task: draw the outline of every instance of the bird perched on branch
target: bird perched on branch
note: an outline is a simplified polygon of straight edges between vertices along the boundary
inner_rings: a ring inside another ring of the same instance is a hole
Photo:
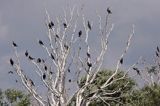
[[[39,39],[39,44],[42,45],[44,45],[44,43],[40,40]]]
[[[89,52],[87,52],[87,57],[90,58],[91,56]]]
[[[78,37],[81,37],[82,33],[81,29],[78,34]]]
[[[160,50],[158,46],[157,47],[157,52],[160,52]]]
[[[13,62],[12,58],[10,58],[10,63],[13,67],[14,64],[14,60]]]
[[[29,80],[29,85],[31,86],[35,86],[34,82],[30,79]]]
[[[36,59],[30,56],[28,58],[31,60],[33,60]]]
[[[90,22],[88,20],[88,24],[87,24],[90,31],[92,29],[91,26]]]
[[[71,82],[71,79],[67,80],[70,82]]]
[[[63,23],[64,28],[67,28],[67,24],[65,23]]]
[[[87,63],[87,64],[89,68],[92,67],[92,63],[88,62]]]
[[[56,34],[56,38],[59,38],[59,36],[60,35]]]
[[[159,57],[159,52],[156,51],[156,56]]]
[[[69,48],[67,44],[64,44],[64,47],[67,51],[68,49]]]
[[[41,63],[41,59],[39,57],[37,60],[37,63]]]
[[[16,43],[13,41],[12,44],[14,47],[18,47]]]
[[[140,74],[140,70],[138,68],[134,67],[133,66],[133,70],[135,70],[136,71],[139,76]]]
[[[51,21],[48,25],[49,29],[52,29],[54,25],[55,24]]]
[[[50,54],[52,59],[55,60],[55,58],[52,53]]]
[[[69,74],[71,72],[69,68],[68,69]]]
[[[13,71],[9,71],[8,74],[13,74]]]
[[[121,58],[120,61],[121,64],[123,64],[123,58]]]
[[[47,66],[44,66],[44,69],[47,70]]]
[[[25,56],[28,57],[28,51],[26,49]]]
[[[108,14],[112,14],[112,10],[111,12],[110,8],[107,8],[107,12]]]
[[[44,81],[46,78],[46,74],[44,73],[42,77],[43,77]]]

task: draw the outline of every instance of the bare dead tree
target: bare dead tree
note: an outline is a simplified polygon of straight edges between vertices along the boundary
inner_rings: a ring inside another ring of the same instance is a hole
[[[109,95],[117,95],[121,88],[117,89],[119,90],[109,92],[104,94],[109,96],[101,97],[98,92],[101,91],[108,86],[119,80],[125,79],[125,76],[134,65],[129,68],[123,77],[117,79],[113,79],[117,74],[119,69],[123,63],[123,59],[130,45],[132,36],[134,35],[134,26],[132,31],[127,41],[126,47],[117,62],[116,68],[113,74],[107,79],[105,83],[93,92],[87,98],[83,96],[83,94],[87,88],[93,83],[95,79],[97,74],[101,69],[105,54],[107,52],[108,44],[108,39],[114,27],[113,23],[109,28],[108,22],[109,18],[113,12],[108,8],[106,12],[105,21],[103,21],[101,16],[97,14],[98,18],[99,26],[98,24],[99,31],[98,35],[101,42],[101,49],[98,55],[96,55],[91,51],[94,47],[90,44],[88,39],[90,39],[92,35],[90,33],[96,25],[93,25],[93,22],[85,18],[85,16],[81,13],[75,7],[69,10],[70,16],[67,15],[66,10],[64,10],[64,17],[57,17],[55,22],[52,21],[46,9],[46,25],[48,29],[48,43],[41,40],[38,40],[39,45],[43,48],[49,58],[50,59],[44,60],[41,58],[32,57],[30,53],[27,50],[24,54],[28,59],[37,69],[35,71],[40,78],[45,88],[47,88],[47,97],[42,96],[38,92],[38,88],[35,81],[34,81],[27,75],[25,73],[21,66],[18,52],[17,48],[20,46],[13,41],[13,46],[16,58],[17,59],[10,59],[11,64],[16,71],[15,71],[21,80],[26,89],[30,92],[40,105],[45,106],[49,105],[50,106],[68,106],[75,97],[75,106],[89,106],[90,102],[98,98],[102,100],[106,105],[110,106],[111,105],[104,100],[112,98]],[[72,86],[68,88],[68,83],[73,83],[78,89],[73,93],[69,95],[70,90],[72,90]],[[83,86],[78,86],[80,82],[81,76],[86,76],[85,82]],[[84,29],[78,29],[79,20],[81,20]],[[71,74],[74,78],[68,78],[66,74]],[[50,62],[52,65],[48,65],[46,61]]]

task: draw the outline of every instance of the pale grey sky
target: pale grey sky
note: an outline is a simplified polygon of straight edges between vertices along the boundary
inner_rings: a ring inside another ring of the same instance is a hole
[[[159,22],[160,16],[160,0],[0,0],[0,88],[4,88],[9,87],[18,86],[20,85],[15,83],[15,78],[6,74],[12,69],[8,63],[9,58],[13,56],[13,52],[10,44],[13,40],[19,44],[21,44],[19,49],[20,53],[27,49],[32,50],[32,53],[35,54],[39,51],[41,51],[41,49],[35,42],[37,38],[41,39],[45,39],[46,32],[46,28],[44,23],[45,17],[44,7],[47,7],[52,19],[54,20],[55,16],[62,14],[64,7],[76,5],[79,6],[84,5],[84,13],[87,18],[91,20],[95,20],[96,16],[95,11],[97,11],[102,15],[104,15],[107,7],[110,7],[113,13],[111,17],[110,22],[115,24],[115,27],[111,35],[110,39],[109,50],[105,57],[104,66],[112,67],[116,64],[116,60],[121,54],[125,46],[127,38],[132,28],[132,24],[136,25],[135,26],[135,36],[133,37],[131,46],[127,55],[125,58],[125,66],[133,64],[140,57],[138,56],[143,56],[149,60],[152,60],[156,46],[159,45],[160,47],[160,20]],[[96,40],[92,38],[93,42]]]

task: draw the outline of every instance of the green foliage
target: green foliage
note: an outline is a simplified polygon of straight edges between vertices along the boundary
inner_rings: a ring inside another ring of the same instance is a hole
[[[117,106],[119,103],[119,105],[124,104],[124,103],[126,100],[126,96],[129,95],[129,94],[135,85],[136,85],[134,81],[126,75],[124,79],[119,80],[106,87],[103,92],[106,92],[107,93],[119,90],[121,87],[121,91],[116,93],[117,94],[111,95],[106,95],[106,96],[115,98],[115,101],[113,101],[113,99],[104,100],[108,103],[112,105],[110,106]],[[94,87],[103,85],[109,78],[113,73],[113,71],[109,70],[103,70],[99,72],[96,77],[95,81],[92,85],[91,89],[90,90],[92,91]],[[103,104],[105,103],[101,100],[99,98],[98,100],[94,100],[90,105],[90,106],[94,106],[96,104],[99,106],[104,106],[107,104]],[[113,80],[116,79],[120,78],[124,76],[124,72],[123,71],[119,71],[117,75],[113,78]],[[116,98],[117,97],[119,98]]]
[[[130,94],[130,100],[127,102],[131,105],[129,106],[159,106],[160,102],[160,85],[155,84],[154,86],[146,86],[139,90],[135,90],[131,96]]]
[[[15,106],[29,106],[30,104],[30,102],[29,95],[24,94],[23,92],[18,90],[12,89],[7,89],[7,91],[6,89],[3,93],[1,89],[0,91],[0,106],[6,106],[10,105]]]
[[[107,97],[114,97],[115,99],[115,101],[111,100],[104,100],[108,103],[112,105],[110,106],[118,106],[118,104],[121,105],[119,104],[124,104],[127,100],[127,98],[126,98],[129,94],[136,84],[132,79],[127,76],[129,75],[126,75],[125,78],[112,83],[112,84],[104,88],[102,92],[101,90],[97,93],[103,97],[103,95],[101,94],[112,92],[118,90],[121,88],[122,88],[121,91],[116,93],[117,94],[111,95],[107,95]],[[96,90],[106,82],[113,73],[113,71],[109,70],[103,70],[99,72],[97,73],[99,74],[97,74],[95,79],[91,85],[87,87],[83,95],[85,98],[86,99],[88,98],[90,94]],[[106,105],[102,100],[97,98],[97,99],[92,101],[89,106],[106,106]],[[115,77],[114,76],[113,80],[116,79],[120,78],[124,76],[124,72],[123,71],[119,71]],[[80,87],[82,87],[84,85],[86,78],[87,77],[83,76],[80,81],[79,86]],[[75,98],[73,98],[73,100],[74,102],[75,100]],[[74,103],[72,102],[72,103],[73,105]],[[104,96],[106,96],[105,94]],[[117,95],[117,99],[116,97]]]

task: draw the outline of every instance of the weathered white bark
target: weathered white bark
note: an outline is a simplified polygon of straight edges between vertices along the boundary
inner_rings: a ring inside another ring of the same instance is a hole
[[[81,39],[81,37],[77,37],[76,32],[80,15],[78,9],[75,14],[75,8],[72,9],[70,9],[70,17],[68,18],[65,9],[64,12],[64,20],[60,17],[55,19],[57,20],[56,21],[57,25],[50,29],[48,29],[48,34],[49,46],[45,45],[41,45],[44,49],[51,60],[52,62],[50,67],[46,62],[42,63],[38,63],[35,59],[29,61],[37,68],[36,72],[39,77],[41,77],[41,80],[45,87],[48,89],[47,94],[47,100],[46,100],[36,92],[36,87],[30,84],[29,79],[21,69],[19,57],[17,53],[17,49],[15,47],[15,52],[17,59],[17,63],[15,63],[14,67],[16,70],[17,75],[20,77],[22,82],[25,87],[42,106],[46,106],[46,104],[50,104],[52,106],[66,106],[70,104],[73,98],[75,98],[75,102],[76,106],[88,106],[90,102],[96,98],[100,98],[104,103],[105,101],[98,93],[99,90],[103,90],[106,87],[110,85],[114,82],[123,79],[125,79],[125,74],[122,78],[116,79],[110,82],[110,81],[117,73],[121,65],[120,61],[123,58],[127,51],[129,47],[131,40],[132,37],[134,33],[134,27],[132,33],[129,37],[126,48],[117,63],[116,70],[110,77],[110,78],[105,80],[107,81],[98,89],[94,91],[92,96],[88,98],[84,98],[83,94],[88,86],[90,86],[94,81],[98,72],[102,69],[101,68],[103,62],[104,56],[107,50],[108,46],[108,39],[113,29],[114,25],[112,23],[112,26],[108,29],[107,30],[108,25],[108,21],[110,14],[107,14],[104,26],[103,28],[102,22],[103,22],[100,15],[98,15],[99,21],[99,34],[101,42],[101,51],[100,51],[98,56],[97,56],[95,61],[90,57],[91,53],[92,45],[91,47],[88,41],[89,37],[89,32],[92,31],[87,25],[87,20],[86,20],[84,15],[82,15],[82,21],[84,29],[83,35]],[[77,69],[74,69],[78,70],[75,74],[77,84],[78,83],[81,76],[80,73],[83,73],[80,71],[84,71],[86,78],[84,85],[82,87],[78,87],[74,94],[73,95],[68,97],[68,91],[66,86],[67,76],[67,71],[69,66],[69,69],[71,65],[75,65]],[[86,47],[86,51],[82,51],[87,53],[87,57],[83,55],[84,57],[80,54],[82,48],[80,47],[81,43],[85,43]],[[46,10],[46,16],[47,18],[46,25],[51,22],[51,18]],[[61,25],[65,23],[67,26],[63,28]],[[112,93],[107,93],[109,94],[107,95],[116,93],[118,91],[113,91]],[[69,30],[71,32],[71,36],[67,35]],[[45,80],[43,77],[44,73],[46,76]],[[77,49],[73,46],[78,45]],[[90,24],[91,28],[93,25],[91,22]],[[44,66],[48,68],[46,70]],[[107,102],[105,104],[109,105]],[[64,21],[64,23],[61,22]],[[68,60],[71,59],[70,61]]]

